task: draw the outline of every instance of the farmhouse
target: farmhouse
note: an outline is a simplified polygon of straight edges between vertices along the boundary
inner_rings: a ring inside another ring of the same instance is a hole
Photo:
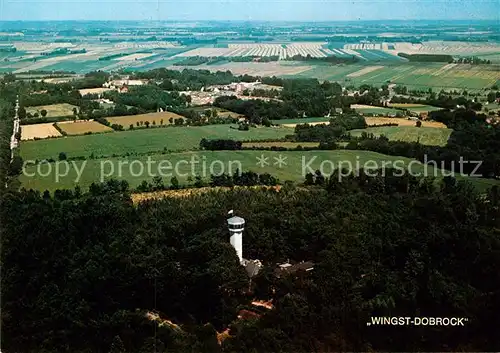
[[[47,90],[39,90],[41,91],[35,91],[28,94],[32,95],[45,94],[47,93]]]
[[[250,92],[256,89],[269,90],[275,89],[276,90],[282,90],[282,86],[276,86],[264,84],[259,81],[253,82],[236,82],[226,85],[213,85],[206,88],[206,91],[217,92],[224,91],[228,91],[232,92],[241,93],[245,90],[249,90]]]
[[[109,87],[121,87],[125,85],[128,86],[139,86],[147,84],[149,82],[146,80],[136,80],[122,79],[120,80],[113,80],[109,82],[103,84],[103,86],[106,85]]]
[[[93,100],[94,101],[95,101],[101,104],[113,104],[113,101],[110,100],[105,98],[101,98]]]
[[[94,94],[100,95],[101,94],[104,92],[113,90],[115,88],[104,87],[102,88],[94,88],[84,89],[80,89],[79,92],[82,97],[87,95]]]
[[[187,96],[191,96],[191,104],[195,106],[200,105],[205,105],[212,104],[219,95],[215,93],[198,91],[182,91],[178,93],[181,95]]]

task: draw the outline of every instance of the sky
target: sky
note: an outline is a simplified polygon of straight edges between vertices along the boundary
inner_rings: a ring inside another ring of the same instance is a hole
[[[342,21],[365,20],[416,20],[420,19],[435,20],[479,20],[483,19],[500,21],[500,0],[334,0],[136,0],[0,0],[0,21],[17,20],[184,20],[188,21],[203,20],[243,20],[266,21]]]

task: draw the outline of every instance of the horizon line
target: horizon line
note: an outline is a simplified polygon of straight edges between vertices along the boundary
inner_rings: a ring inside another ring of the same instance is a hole
[[[232,19],[228,20],[216,19],[194,19],[190,20],[186,19],[172,19],[166,20],[144,19],[62,19],[6,19],[0,20],[0,23],[5,22],[126,22],[163,22],[167,23],[172,22],[245,22],[250,23],[254,22],[279,23],[287,23],[291,22],[296,23],[322,23],[345,22],[376,22],[389,21],[412,22],[434,22],[438,21],[443,22],[457,22],[462,21],[467,22],[488,21],[497,22],[500,28],[500,21],[496,18],[487,18],[475,19],[465,18],[451,19],[447,18],[439,19],[425,19],[417,18],[415,19],[352,19],[318,20],[301,20],[297,19],[293,20],[269,20],[247,19]]]

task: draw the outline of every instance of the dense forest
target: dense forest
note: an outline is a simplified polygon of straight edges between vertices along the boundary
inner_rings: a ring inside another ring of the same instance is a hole
[[[238,190],[148,202],[135,206],[131,203],[125,183],[113,182],[92,186],[87,194],[78,190],[55,193],[54,197],[30,191],[8,192],[2,200],[2,349],[6,352],[117,352],[117,345],[125,352],[285,352],[390,350],[395,351],[499,350],[500,344],[497,333],[500,287],[498,234],[500,193],[494,188],[484,199],[467,184],[446,178],[437,190],[432,180],[395,177],[369,177],[362,174],[339,183],[336,178],[316,178],[316,186],[304,188],[286,187],[280,191]],[[266,265],[251,284],[230,244],[224,218],[228,209],[233,209],[247,220],[244,236],[244,256],[249,259],[260,259]],[[371,316],[468,317],[465,327],[367,327]],[[279,277],[273,275],[275,263],[308,260],[316,263],[312,273]],[[237,319],[239,311],[250,308],[253,299],[272,300],[274,308],[247,320]],[[149,310],[176,324],[159,326],[146,317]],[[229,327],[229,337],[219,345],[216,336]]]

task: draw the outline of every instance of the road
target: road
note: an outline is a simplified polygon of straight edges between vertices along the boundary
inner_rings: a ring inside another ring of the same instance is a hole
[[[13,133],[12,133],[10,146],[11,150],[11,163],[14,157],[14,149],[18,147],[19,146],[19,142],[16,135],[20,132],[20,121],[18,113],[19,105],[19,100],[18,96],[16,100],[15,115],[13,127]]]

